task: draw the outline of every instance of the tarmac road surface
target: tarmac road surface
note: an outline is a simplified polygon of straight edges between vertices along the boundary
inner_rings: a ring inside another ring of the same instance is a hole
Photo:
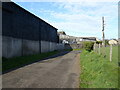
[[[80,52],[78,51],[72,51],[67,53],[65,52],[62,52],[56,57],[47,59],[43,61],[36,62],[32,64],[25,66],[10,72],[2,75],[2,82],[3,88],[79,88],[79,78],[80,68],[79,63],[80,57]],[[60,54],[62,54],[65,53],[67,54],[61,55]]]

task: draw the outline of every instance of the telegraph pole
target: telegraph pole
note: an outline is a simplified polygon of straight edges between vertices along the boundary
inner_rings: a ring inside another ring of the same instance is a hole
[[[103,39],[102,43],[103,49],[103,53],[104,57],[106,57],[105,48],[105,39],[104,28],[105,26],[104,21],[104,17],[102,17],[102,39]]]
[[[102,44],[104,48],[105,46],[105,39],[104,28],[105,24],[104,23],[104,17],[102,17],[102,37],[103,41]]]

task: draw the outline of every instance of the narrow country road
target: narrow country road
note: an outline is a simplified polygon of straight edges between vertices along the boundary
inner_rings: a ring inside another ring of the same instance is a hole
[[[64,55],[52,58],[42,61],[34,63],[18,69],[2,75],[3,83],[3,88],[78,88],[79,86],[79,74],[80,70],[79,65],[79,55],[80,57],[79,51],[72,51]]]

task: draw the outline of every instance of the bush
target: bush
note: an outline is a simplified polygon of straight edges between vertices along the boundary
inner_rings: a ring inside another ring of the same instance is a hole
[[[94,42],[85,42],[83,43],[83,47],[86,51],[90,51],[89,52],[93,50],[93,48]]]
[[[96,44],[102,44],[102,41],[96,41]]]
[[[109,42],[108,44],[109,40],[105,40],[105,45],[109,45]]]

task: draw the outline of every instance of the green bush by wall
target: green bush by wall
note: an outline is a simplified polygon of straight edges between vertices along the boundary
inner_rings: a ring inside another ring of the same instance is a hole
[[[87,42],[83,42],[83,47],[86,51],[90,51],[89,52],[93,50],[93,48],[94,42],[86,41]]]

